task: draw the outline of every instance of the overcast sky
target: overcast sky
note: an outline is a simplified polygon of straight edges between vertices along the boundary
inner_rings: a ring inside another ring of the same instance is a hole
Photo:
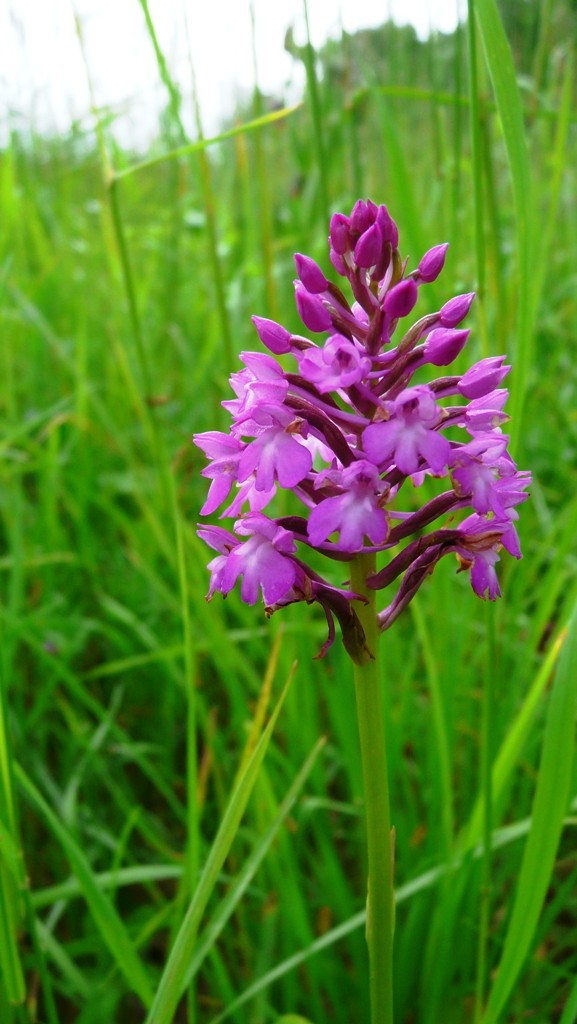
[[[124,143],[142,141],[154,129],[158,112],[166,103],[139,0],[1,0],[0,9],[0,133],[4,137],[8,123],[21,127],[31,123],[39,130],[66,130],[72,119],[85,119],[91,110],[86,72],[92,77],[97,105],[112,108],[118,116],[117,133]],[[190,60],[192,56],[206,132],[215,132],[220,118],[230,112],[239,89],[249,90],[254,83],[249,0],[149,0],[149,9],[170,70],[186,95],[190,95]],[[422,37],[432,28],[452,32],[466,0],[308,0],[309,23],[314,46],[320,46],[329,35],[377,25],[392,16],[399,24],[411,22]],[[305,40],[303,0],[253,0],[259,85],[266,92],[300,88],[299,70],[283,48],[287,26],[293,25],[297,43]],[[83,58],[75,27],[75,12],[84,38],[86,63]]]

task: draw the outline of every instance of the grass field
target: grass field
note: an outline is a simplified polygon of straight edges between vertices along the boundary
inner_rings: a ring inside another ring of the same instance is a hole
[[[432,309],[456,293],[477,290],[467,359],[506,353],[512,365],[510,406],[513,456],[535,478],[518,527],[525,558],[501,561],[502,601],[483,605],[447,558],[382,643],[393,818],[396,829],[396,1018],[400,1024],[570,1024],[577,1020],[577,784],[574,751],[577,573],[577,359],[575,12],[571,3],[543,3],[525,36],[505,29],[494,0],[474,0],[476,18],[454,34],[419,43],[409,29],[347,36],[316,56],[306,47],[294,54],[307,68],[307,90],[299,107],[286,108],[259,94],[235,114],[220,142],[186,135],[170,66],[157,54],[167,105],[157,140],[146,155],[124,152],[115,143],[106,114],[57,138],[15,132],[0,154],[1,489],[0,920],[0,1021],[4,1024],[218,1024],[361,1023],[369,1017],[364,919],[365,883],[362,783],[350,662],[338,641],[323,661],[312,660],[325,638],[322,614],[298,604],[266,622],[260,607],[247,608],[236,594],[206,604],[208,552],[194,534],[206,487],[191,433],[228,427],[221,403],[241,350],[260,347],[249,317],[255,313],[300,330],[293,299],[294,251],[311,254],[328,274],[327,219],[362,196],[389,205],[412,263],[439,241],[451,242],[445,273],[426,293]],[[176,1014],[158,1007],[157,992],[171,990],[180,1000]],[[270,719],[287,679],[292,680],[277,719]]]

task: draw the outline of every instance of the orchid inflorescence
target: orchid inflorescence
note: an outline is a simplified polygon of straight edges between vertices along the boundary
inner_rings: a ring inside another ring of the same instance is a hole
[[[342,563],[367,552],[391,552],[387,565],[367,578],[369,589],[381,590],[403,576],[393,599],[377,616],[381,630],[389,628],[445,553],[455,552],[462,570],[469,570],[474,593],[492,600],[501,595],[495,568],[501,547],[517,558],[522,556],[515,526],[516,506],[526,499],[531,474],[518,470],[507,449],[508,438],[502,431],[507,391],[499,387],[509,370],[504,355],[482,359],[461,375],[442,376],[427,383],[412,383],[414,375],[425,366],[448,367],[466,345],[470,331],[460,328],[475,296],[471,292],[448,300],[439,311],[416,320],[394,347],[390,343],[400,320],[408,316],[416,304],[420,286],[436,279],[444,266],[447,244],[437,245],[424,255],[416,270],[409,272],[398,251],[398,229],[385,206],[358,200],[349,217],[337,212],[330,221],[330,260],[338,274],[348,279],[354,298],[352,305],[310,257],[296,254],[295,306],[308,331],[329,336],[318,344],[266,318],[252,317],[259,339],[271,353],[242,352],[244,368],[229,378],[236,398],[222,403],[232,416],[231,433],[213,431],[195,435],[194,440],[211,462],[201,473],[212,481],[202,515],[214,513],[236,491],[221,515],[236,518],[232,533],[220,526],[199,526],[198,535],[219,554],[209,563],[211,578],[208,599],[217,591],[226,595],[240,578],[242,600],[254,605],[261,590],[268,614],[294,601],[319,602],[325,611],[329,632],[322,655],[334,640],[334,615],[339,619],[346,648],[356,661],[368,656],[354,605],[363,597],[323,577],[305,561],[307,547]],[[408,480],[417,488],[430,476],[447,481],[447,488],[412,511],[401,508],[401,490]],[[302,507],[299,514],[271,518],[264,512],[279,488],[290,490]],[[292,356],[293,368],[285,369],[277,356]],[[457,525],[454,515],[464,508],[471,512]],[[446,524],[427,531],[440,518]]]

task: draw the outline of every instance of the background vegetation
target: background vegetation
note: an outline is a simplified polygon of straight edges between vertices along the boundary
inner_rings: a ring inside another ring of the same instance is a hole
[[[208,555],[193,532],[206,489],[191,432],[225,427],[222,399],[240,350],[256,347],[251,312],[298,327],[292,296],[293,251],[307,252],[327,268],[328,214],[366,196],[388,204],[413,267],[431,244],[451,241],[447,270],[427,294],[428,309],[461,291],[478,290],[467,359],[506,352],[513,362],[511,410],[515,458],[535,474],[531,500],[521,511],[522,563],[502,560],[503,601],[489,608],[478,601],[447,559],[384,642],[385,684],[397,850],[397,1019],[405,1024],[530,1021],[569,1024],[577,1019],[577,859],[573,832],[577,793],[573,755],[575,632],[565,630],[576,601],[577,359],[575,4],[503,3],[501,20],[493,0],[476,0],[476,21],[420,43],[411,29],[388,25],[328,43],[320,53],[286,42],[307,71],[307,92],[297,110],[258,92],[226,125],[230,137],[217,144],[191,144],[182,126],[178,91],[158,51],[168,106],[147,159],[118,149],[105,114],[57,139],[15,133],[0,155],[1,488],[0,923],[0,1020],[5,1024],[129,1024],[145,1020],[178,933],[186,988],[175,1021],[268,1024],[289,1013],[340,1024],[367,1019],[362,796],[350,668],[337,643],[323,663],[312,660],[324,636],[321,617],[299,606],[269,622],[235,596],[205,604]],[[297,658],[299,663],[265,755],[265,722]],[[240,786],[217,836],[236,779]]]

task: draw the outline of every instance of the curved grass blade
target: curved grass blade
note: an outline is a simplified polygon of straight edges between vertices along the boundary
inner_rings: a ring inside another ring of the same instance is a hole
[[[29,802],[42,817],[64,852],[78,880],[96,926],[118,969],[123,975],[133,992],[137,994],[146,1007],[151,1006],[153,995],[148,976],[122,921],[111,901],[105,896],[89,863],[83,852],[34,784],[19,765],[14,764],[15,779]]]
[[[125,169],[114,171],[111,177],[114,182],[137,172],[164,162],[203,150],[211,146],[247,132],[255,130],[288,117],[301,108],[303,103],[299,103],[273,111],[239,125],[233,127],[213,137],[199,140],[177,148],[168,152],[131,165]]]
[[[204,959],[211,949],[242,897],[278,833],[281,826],[291,810],[326,741],[322,736],[317,742],[298,773],[280,805],[276,816],[247,859],[241,873],[216,909],[207,927],[202,934],[198,945],[191,960],[187,980],[198,971]]]
[[[197,886],[163,971],[152,1007],[145,1024],[171,1024],[178,1004],[186,985],[199,924],[204,911],[235,837],[271,738],[274,727],[288,691],[292,677],[292,671],[267,726],[262,734],[244,771],[233,791]]]
[[[278,964],[246,989],[234,1002],[230,1004],[216,1017],[211,1020],[209,1024],[220,1024],[269,986],[300,966],[316,955],[366,925],[366,914],[364,910],[331,929],[308,946]],[[436,885],[450,871],[456,871],[466,862],[466,858],[457,858],[450,864],[444,863],[428,870],[396,890],[394,902],[398,905]],[[497,850],[527,835],[531,827],[531,819],[525,819],[495,831],[492,837],[492,849]],[[477,846],[472,855],[477,859],[483,855],[482,846]],[[577,810],[577,799],[571,806],[572,811]],[[573,824],[573,819],[566,819],[563,824]],[[563,1024],[574,1024],[571,1019]]]
[[[491,785],[494,806],[498,804],[499,799],[517,763],[524,744],[529,735],[537,707],[559,656],[566,634],[566,630],[562,630],[551,644],[547,656],[536,675],[516,718],[509,728],[493,767]],[[463,853],[481,840],[483,825],[483,809],[482,800],[479,796],[474,807],[467,825],[461,833],[458,845],[459,852]]]
[[[574,731],[577,703],[574,668],[577,663],[577,606],[573,614],[552,689],[547,718],[530,830],[525,849],[512,912],[501,960],[482,1024],[495,1024],[499,1019],[516,983],[531,946],[554,866],[556,854],[569,799],[574,757]]]
[[[510,171],[516,216],[518,271],[517,333],[515,354],[515,377],[511,390],[512,447],[514,447],[520,435],[522,420],[521,416],[528,384],[533,352],[533,323],[536,310],[533,276],[533,256],[535,229],[532,196],[532,182],[521,98],[511,51],[495,0],[470,0],[469,13],[475,12],[501,123]]]

